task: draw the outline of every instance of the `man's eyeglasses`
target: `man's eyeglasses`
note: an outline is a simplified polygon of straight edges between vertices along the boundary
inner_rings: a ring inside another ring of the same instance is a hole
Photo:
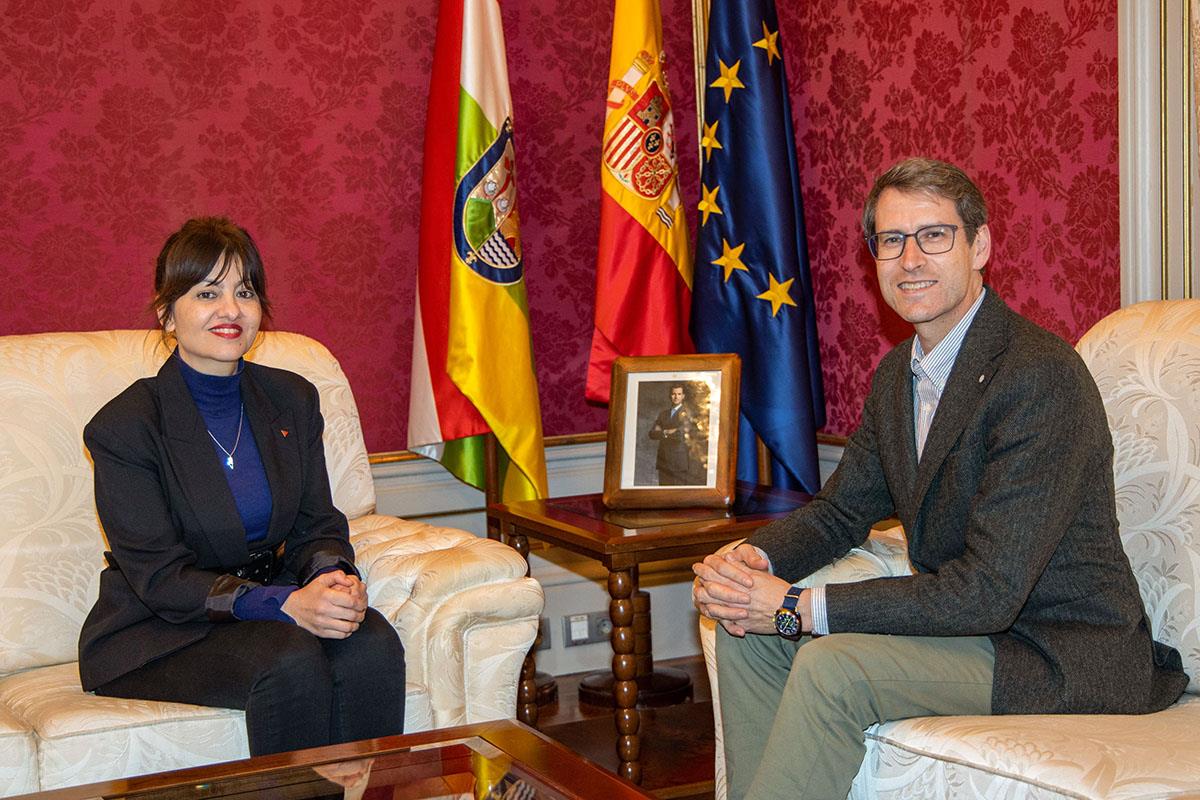
[[[953,248],[957,231],[960,226],[947,224],[936,224],[922,227],[911,233],[905,233],[898,231],[884,231],[865,237],[869,248],[874,258],[878,260],[894,260],[902,255],[908,238],[913,237],[921,251],[928,255],[935,255],[947,252]]]

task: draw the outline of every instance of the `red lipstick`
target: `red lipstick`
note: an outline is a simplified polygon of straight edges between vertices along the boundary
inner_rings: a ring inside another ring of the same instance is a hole
[[[236,339],[241,337],[242,333],[242,329],[240,325],[234,324],[224,324],[209,330],[210,332],[222,338],[231,339]]]

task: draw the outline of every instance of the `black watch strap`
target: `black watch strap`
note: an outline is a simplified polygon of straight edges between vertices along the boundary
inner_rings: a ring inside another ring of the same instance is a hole
[[[774,614],[774,622],[777,633],[788,638],[798,637],[802,632],[799,614],[795,613],[803,588],[793,586],[788,589],[779,608]]]

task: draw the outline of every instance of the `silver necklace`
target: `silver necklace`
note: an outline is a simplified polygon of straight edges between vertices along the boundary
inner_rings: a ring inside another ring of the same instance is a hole
[[[235,466],[234,455],[240,442],[242,431],[244,416],[244,404],[241,404],[239,412],[239,422],[235,441],[231,450],[226,450],[217,439],[210,430],[206,429],[210,437],[220,450],[226,455],[225,464],[229,470],[233,470]]]

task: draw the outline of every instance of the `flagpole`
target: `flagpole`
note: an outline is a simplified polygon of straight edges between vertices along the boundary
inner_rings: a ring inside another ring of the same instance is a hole
[[[692,0],[693,35],[697,129],[697,138],[698,154],[700,158],[699,164],[703,163],[703,146],[700,142],[703,136],[704,118],[704,107],[707,39],[709,0]]]
[[[484,483],[485,507],[502,501],[502,486],[499,466],[498,441],[494,432],[489,432],[484,435]],[[501,540],[500,526],[497,521],[487,514],[487,538]]]
[[[769,486],[773,485],[772,474],[771,470],[772,464],[772,455],[764,440],[756,435],[755,438],[757,450],[757,484],[765,486]]]

